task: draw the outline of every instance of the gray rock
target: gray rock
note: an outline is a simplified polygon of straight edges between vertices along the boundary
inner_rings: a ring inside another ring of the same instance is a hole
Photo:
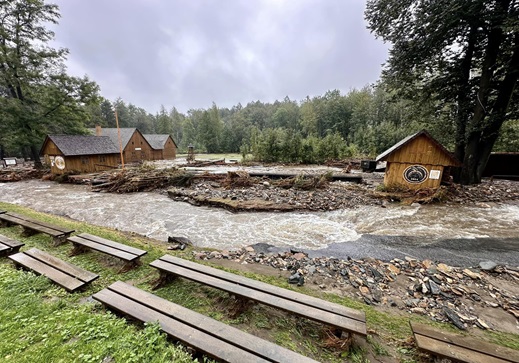
[[[494,270],[497,266],[497,265],[495,262],[491,261],[481,261],[479,265],[482,270],[486,271],[490,271]]]
[[[435,295],[436,295],[440,294],[441,290],[437,283],[436,283],[431,279],[427,282],[429,282],[429,286],[432,294]]]

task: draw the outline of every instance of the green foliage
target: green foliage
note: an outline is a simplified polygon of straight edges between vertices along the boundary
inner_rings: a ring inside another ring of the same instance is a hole
[[[383,81],[403,98],[412,100],[417,105],[428,105],[442,121],[443,134],[453,133],[456,157],[463,162],[461,181],[466,184],[478,183],[504,121],[516,119],[519,111],[519,92],[516,86],[519,75],[519,19],[516,1],[505,0],[447,1],[391,0],[369,0],[365,14],[370,28],[377,36],[392,44],[389,59],[383,73]]]

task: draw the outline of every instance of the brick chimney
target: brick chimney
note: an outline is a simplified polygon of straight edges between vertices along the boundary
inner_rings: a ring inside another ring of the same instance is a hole
[[[100,125],[96,125],[95,130],[96,137],[97,136],[102,136],[102,129]]]

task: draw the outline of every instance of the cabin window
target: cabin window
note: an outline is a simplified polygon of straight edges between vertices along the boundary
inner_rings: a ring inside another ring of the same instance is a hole
[[[98,161],[102,163],[102,162],[106,162],[106,156],[104,155],[99,155],[98,160]]]
[[[83,165],[88,164],[89,164],[89,158],[86,156],[82,156],[81,158],[81,162]]]

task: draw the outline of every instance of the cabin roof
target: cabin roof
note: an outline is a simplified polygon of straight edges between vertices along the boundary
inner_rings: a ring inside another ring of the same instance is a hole
[[[130,140],[133,135],[137,130],[136,128],[119,128],[121,136],[121,140],[122,148],[125,149]],[[116,128],[104,128],[104,126],[101,130],[101,136],[106,136],[110,138],[114,144],[118,146],[119,142],[118,129]],[[89,128],[88,130],[94,135],[96,134],[96,128]]]
[[[461,164],[457,158],[435,139],[425,130],[421,130],[421,131],[406,137],[376,157],[376,161],[385,161],[390,154],[398,150],[410,142],[423,135],[428,139],[440,149],[440,151],[447,155],[452,162],[454,166],[460,166]]]
[[[101,136],[101,137],[86,135],[48,135],[42,147],[42,152],[49,139],[53,142],[62,153],[66,156],[96,155],[103,154],[115,154],[120,152],[108,136]]]
[[[160,150],[164,149],[164,147],[167,141],[170,136],[169,134],[143,134],[143,136],[154,150]],[[174,145],[176,146],[175,142],[173,141]]]

